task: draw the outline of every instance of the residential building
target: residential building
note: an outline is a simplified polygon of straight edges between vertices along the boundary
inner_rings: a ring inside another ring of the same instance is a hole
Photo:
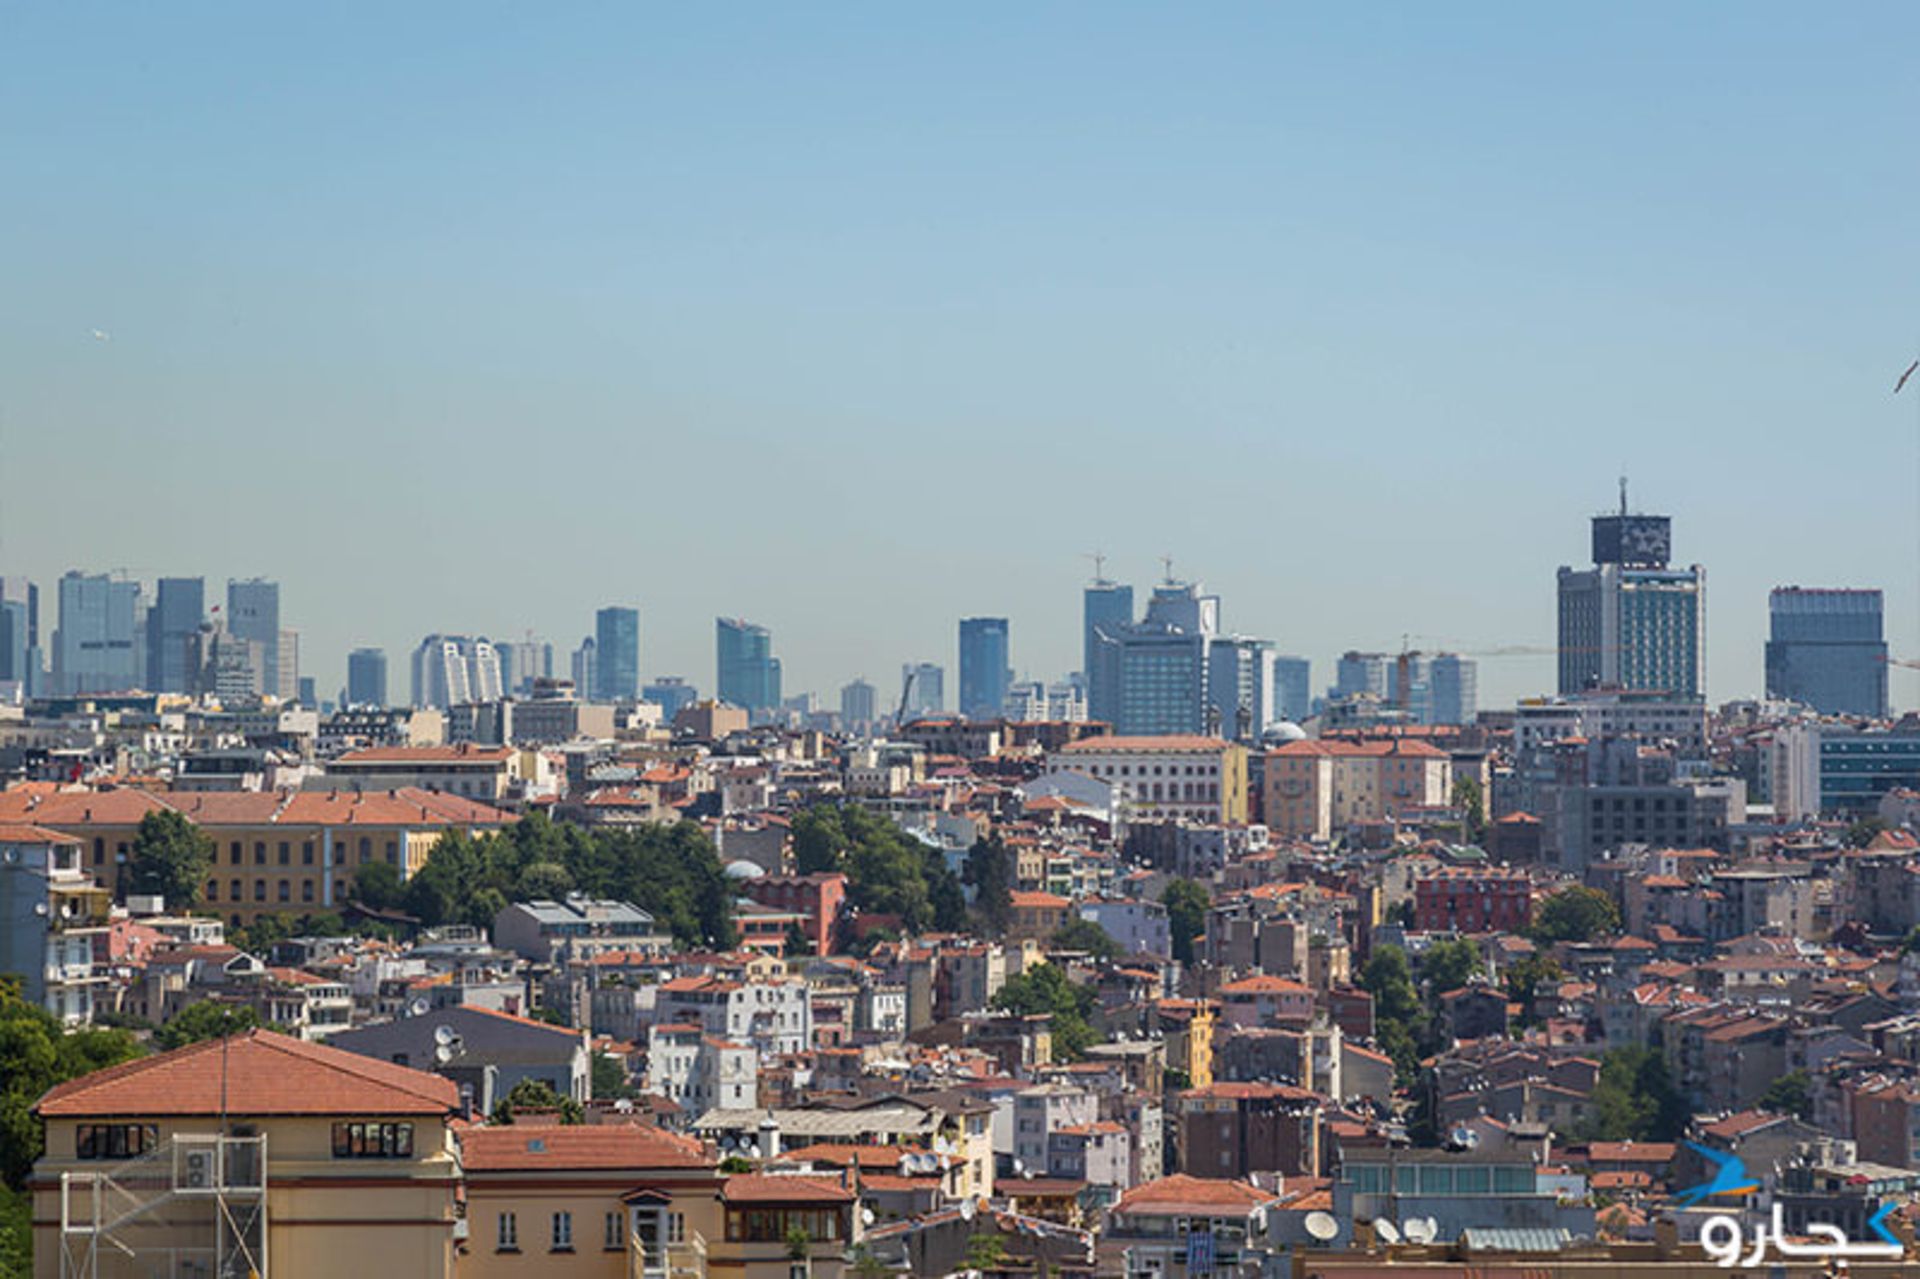
[[[1419,720],[1423,723],[1449,725],[1464,725],[1473,723],[1478,715],[1477,694],[1477,662],[1455,653],[1439,653],[1432,659],[1429,675],[1429,692],[1426,703],[1427,711]]]
[[[194,662],[199,629],[205,620],[204,578],[160,578],[156,584],[155,600],[146,617],[146,683],[152,691],[182,693],[193,691],[198,673]]]
[[[817,873],[805,875],[763,875],[743,881],[739,886],[741,892],[750,899],[764,905],[802,916],[801,929],[819,956],[831,953],[837,929],[846,906],[847,876],[839,873]]]
[[[1624,497],[1619,514],[1596,516],[1593,521],[1593,567],[1559,569],[1559,690],[1563,695],[1598,688],[1657,690],[1683,697],[1701,696],[1704,688],[1704,570],[1697,565],[1682,569],[1669,566],[1671,517],[1627,513]]]
[[[1532,881],[1526,873],[1474,866],[1440,866],[1414,883],[1414,926],[1417,931],[1469,933],[1505,932],[1518,933],[1524,931],[1531,921]]]
[[[1101,1248],[1118,1253],[1107,1272],[1132,1276],[1154,1275],[1164,1279],[1201,1279],[1221,1273],[1267,1273],[1268,1259],[1279,1260],[1271,1244],[1282,1192],[1245,1181],[1181,1173],[1146,1182],[1130,1189],[1108,1210]]]
[[[1314,1177],[1321,1173],[1321,1098],[1310,1090],[1286,1084],[1247,1082],[1217,1082],[1208,1087],[1190,1089],[1179,1094],[1175,1103],[1181,1168],[1197,1176],[1243,1178],[1256,1174]]]
[[[336,1031],[327,1040],[328,1045],[369,1058],[434,1073],[452,1081],[480,1115],[487,1115],[519,1083],[528,1079],[546,1085],[561,1097],[584,1103],[591,1098],[591,1059],[588,1033],[478,1006],[448,1006],[363,1027]]]
[[[576,894],[559,901],[541,899],[511,903],[494,917],[492,928],[494,944],[539,964],[555,964],[587,960],[607,951],[651,951],[663,953],[671,947],[671,938],[657,931],[653,915],[627,902],[599,900]]]
[[[102,574],[90,575],[70,570],[59,582],[59,627],[54,636],[52,684],[55,695],[130,691],[143,683],[145,646],[140,629],[144,603],[139,583]]]
[[[639,697],[640,641],[639,611],[632,607],[608,606],[596,612],[595,647],[596,661],[594,686],[584,691],[591,700],[607,703],[632,702]]]
[[[524,753],[505,746],[487,747],[465,743],[443,746],[383,746],[350,751],[327,762],[324,776],[317,783],[335,789],[375,791],[416,788],[496,803],[505,800],[524,777]]]
[[[1095,736],[1071,743],[1047,757],[1045,772],[1079,771],[1118,788],[1121,803],[1139,820],[1185,819],[1197,824],[1244,824],[1248,818],[1246,748],[1221,739],[1194,735],[1158,736]]]
[[[47,1139],[33,1175],[34,1275],[50,1279],[84,1267],[90,1245],[111,1249],[145,1273],[196,1257],[225,1256],[240,1273],[272,1274],[279,1279],[390,1273],[452,1279],[460,1223],[461,1165],[450,1129],[460,1103],[454,1084],[435,1075],[257,1029],[229,1039],[212,1039],[80,1077],[49,1090],[35,1106]]]
[[[94,934],[107,923],[112,894],[82,869],[83,844],[79,838],[37,825],[0,819],[0,973],[20,978],[22,996],[70,1026],[92,1022],[95,990],[106,985],[104,976],[94,971]]]
[[[959,628],[959,714],[968,719],[991,719],[1001,716],[1011,678],[1008,620],[1004,618],[976,617],[960,619]]]
[[[694,1118],[716,1109],[751,1109],[758,1105],[758,1053],[752,1045],[737,1043],[709,1034],[696,1023],[656,1024],[649,1028],[646,1091],[670,1099]]]
[[[1451,799],[1452,763],[1446,752],[1415,738],[1392,737],[1374,740],[1300,739],[1267,752],[1263,779],[1265,824],[1275,836],[1290,839],[1329,839],[1357,824],[1384,821],[1410,809],[1443,807]]]
[[[1800,703],[1824,715],[1846,715],[1878,719],[1888,714],[1888,651],[1883,632],[1883,598],[1880,590],[1802,588],[1778,587],[1770,595],[1770,636],[1765,648],[1766,696]]]
[[[268,695],[281,696],[281,612],[279,583],[261,578],[228,581],[225,625],[233,635],[258,645],[261,658],[261,688]]]
[[[717,618],[716,622],[717,694],[719,700],[743,708],[756,720],[777,710],[781,703],[781,668],[779,659],[773,655],[771,633],[767,627],[740,619]]]
[[[1051,1135],[1066,1128],[1090,1125],[1099,1120],[1099,1097],[1092,1089],[1071,1084],[1047,1083],[1022,1089],[1013,1096],[1013,1155],[1021,1171],[1032,1170],[1037,1173],[1048,1166],[1048,1153]]]
[[[731,1042],[752,1044],[764,1056],[805,1052],[813,1045],[813,1019],[808,985],[798,981],[743,982],[710,975],[676,977],[659,985],[655,1003],[656,1025],[689,1024],[700,1026],[705,1034]]]
[[[349,707],[385,708],[388,704],[388,667],[386,652],[380,648],[363,647],[352,650],[348,659],[348,680],[346,700]]]

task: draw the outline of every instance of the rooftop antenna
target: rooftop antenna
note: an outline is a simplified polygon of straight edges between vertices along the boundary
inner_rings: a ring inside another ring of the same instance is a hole
[[[1628,492],[1628,477],[1623,473],[1619,478],[1619,486],[1620,500],[1619,513],[1623,517],[1629,513]]]
[[[1165,584],[1172,585],[1176,582],[1173,573],[1173,558],[1170,553],[1164,553],[1160,558],[1163,565]]]
[[[1094,586],[1104,586],[1110,584],[1106,578],[1104,572],[1105,554],[1097,549],[1090,553],[1085,553],[1083,557],[1093,561],[1095,571]]]

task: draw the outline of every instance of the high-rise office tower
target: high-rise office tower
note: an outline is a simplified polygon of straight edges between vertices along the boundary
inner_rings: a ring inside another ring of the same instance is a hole
[[[278,686],[274,694],[284,701],[297,699],[300,678],[299,633],[291,628],[283,628],[279,631],[275,669]]]
[[[388,670],[386,653],[381,648],[361,647],[349,653],[347,699],[349,705],[384,708],[388,703]]]
[[[1829,589],[1786,587],[1773,589],[1770,598],[1770,637],[1765,647],[1766,695],[1801,703],[1822,714],[1883,718],[1888,714],[1888,648],[1884,640],[1882,591],[1875,589]]]
[[[914,719],[944,714],[944,667],[936,663],[922,662],[903,665],[904,719],[910,721]]]
[[[1281,655],[1274,658],[1275,694],[1275,715],[1277,719],[1299,722],[1309,718],[1312,712],[1311,667],[1310,660],[1304,657]]]
[[[1115,712],[1117,672],[1110,659],[1115,650],[1099,642],[1102,635],[1113,636],[1134,622],[1132,586],[1097,577],[1083,592],[1083,658],[1081,675],[1087,691],[1088,714],[1091,719],[1110,722]]]
[[[141,685],[145,648],[141,630],[142,594],[139,582],[69,571],[59,583],[59,626],[54,638],[53,688],[60,695],[131,690]]]
[[[208,623],[201,627],[196,638],[194,692],[213,696],[230,707],[256,699],[262,695],[261,675],[264,666],[259,643],[237,636],[220,624]]]
[[[553,649],[552,644],[529,637],[522,640],[496,645],[501,661],[502,679],[508,695],[523,698],[530,697],[536,680],[553,678]],[[590,700],[589,691],[576,689],[576,693],[584,700]]]
[[[662,722],[671,724],[680,709],[698,699],[697,687],[682,678],[675,676],[661,676],[646,684],[641,690],[641,699],[662,708]]]
[[[840,698],[840,714],[844,726],[850,730],[871,725],[876,718],[877,692],[875,686],[866,680],[858,678],[842,687]]]
[[[0,576],[0,682],[16,683],[25,696],[34,696],[41,692],[43,660],[40,634],[39,587],[23,576]]]
[[[1453,653],[1440,653],[1432,658],[1428,668],[1428,692],[1423,723],[1463,725],[1472,723],[1477,716],[1477,662]]]
[[[189,693],[196,682],[195,656],[199,630],[205,619],[205,578],[158,578],[153,604],[146,614],[146,682],[154,692]]]
[[[228,581],[226,627],[234,635],[257,644],[263,664],[260,685],[265,693],[279,695],[281,687],[280,672],[280,588],[277,582],[256,578]]]
[[[1367,693],[1383,702],[1390,700],[1394,665],[1394,658],[1387,653],[1354,651],[1350,650],[1337,659],[1335,682],[1329,693],[1333,698],[1347,698]]]
[[[591,701],[597,678],[596,639],[592,636],[586,636],[579,647],[574,650],[570,658],[570,674],[577,696],[584,701]]]
[[[300,705],[306,709],[319,710],[319,701],[317,695],[316,682],[313,676],[299,676],[297,691],[297,699]]]
[[[1559,692],[1565,695],[1592,689],[1658,690],[1680,697],[1699,697],[1704,690],[1704,571],[1698,564],[1681,570],[1670,566],[1671,518],[1629,513],[1623,488],[1619,513],[1593,517],[1591,569],[1560,568],[1558,575]]]
[[[463,652],[468,663],[471,699],[477,702],[498,701],[505,695],[502,667],[498,651],[490,641],[483,637],[465,642]]]
[[[640,636],[638,609],[610,605],[596,613],[597,687],[592,691],[591,700],[602,702],[632,702],[639,696]]]
[[[1001,716],[1012,674],[1009,659],[1009,624],[1006,618],[977,617],[962,619],[959,624],[959,712],[967,719],[990,719]]]
[[[781,704],[781,669],[779,660],[771,652],[771,632],[767,627],[738,619],[717,618],[716,624],[717,694],[720,700],[755,713],[777,711]]]
[[[447,708],[473,702],[497,701],[504,695],[500,659],[495,647],[484,638],[435,634],[426,637],[411,657],[412,704],[417,707]]]

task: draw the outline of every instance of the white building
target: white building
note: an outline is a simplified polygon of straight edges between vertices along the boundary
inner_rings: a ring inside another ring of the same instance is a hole
[[[1047,1167],[1052,1134],[1071,1127],[1091,1125],[1098,1121],[1099,1097],[1090,1089],[1066,1084],[1048,1083],[1020,1090],[1013,1098],[1013,1153],[1024,1169],[1039,1172]]]
[[[675,978],[659,986],[655,1004],[656,1025],[687,1024],[699,1025],[706,1035],[732,1042],[751,1044],[764,1055],[795,1054],[811,1050],[813,1033],[809,987],[803,982],[740,982],[708,975]]]
[[[646,1090],[678,1103],[694,1117],[715,1109],[749,1109],[757,1106],[758,1054],[751,1045],[733,1042],[707,1034],[698,1024],[683,1023],[653,1026],[650,1030]]]
[[[1136,900],[1114,900],[1095,898],[1077,902],[1075,909],[1081,918],[1097,924],[1129,955],[1143,952],[1163,956],[1171,955],[1169,923],[1165,906],[1156,901]]]

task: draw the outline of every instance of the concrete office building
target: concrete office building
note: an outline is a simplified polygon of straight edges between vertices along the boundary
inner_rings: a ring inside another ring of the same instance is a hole
[[[292,700],[297,698],[300,678],[299,633],[295,630],[283,628],[278,637],[276,668],[278,685],[273,691],[281,700]]]
[[[536,682],[553,678],[553,649],[552,644],[529,637],[527,639],[495,645],[500,657],[503,687],[509,696],[530,697]]]
[[[363,647],[351,651],[348,660],[348,682],[346,700],[351,707],[384,707],[388,705],[388,663],[384,649]]]
[[[944,668],[935,662],[902,665],[903,687],[906,691],[904,716],[907,720],[943,714],[945,709],[944,688]]]
[[[877,708],[877,691],[871,683],[863,679],[857,679],[843,686],[840,695],[840,714],[843,726],[850,730],[858,726],[869,726],[875,721]]]
[[[646,685],[641,690],[641,699],[662,708],[662,722],[670,724],[680,709],[698,700],[698,692],[695,686],[678,676],[661,676]]]
[[[640,637],[638,609],[610,605],[596,613],[596,685],[590,690],[582,690],[594,700],[608,703],[636,701],[639,695]]]
[[[1797,702],[1822,714],[1882,718],[1888,714],[1888,650],[1883,631],[1883,596],[1880,590],[1829,589],[1778,587],[1770,595],[1770,637],[1765,648],[1766,696]]]
[[[1096,668],[1113,682],[1109,716],[1116,732],[1129,735],[1202,734],[1245,740],[1255,740],[1274,719],[1275,659],[1271,642],[1220,632],[1220,598],[1206,594],[1196,583],[1168,581],[1155,588],[1141,622],[1122,626],[1100,626],[1096,632]]]
[[[716,618],[716,639],[717,692],[721,701],[743,708],[756,715],[765,715],[778,710],[781,704],[781,664],[773,654],[770,628],[741,619]]]
[[[70,570],[59,583],[59,627],[54,638],[53,689],[59,696],[132,690],[143,684],[145,647],[141,627],[144,604],[140,583],[103,574],[89,575]]]
[[[959,711],[964,718],[989,719],[1001,715],[1011,681],[1009,624],[1006,618],[977,617],[962,619],[959,624]]]
[[[258,644],[263,664],[260,683],[264,692],[277,695],[281,694],[281,623],[280,588],[277,582],[255,578],[229,581],[227,591],[226,627],[235,636]]]
[[[1434,656],[1430,664],[1422,724],[1463,725],[1472,723],[1477,715],[1477,662],[1457,654],[1444,653]]]
[[[146,682],[152,691],[178,693],[191,691],[196,673],[192,664],[199,630],[205,619],[204,578],[189,578],[161,578],[156,582],[155,600],[146,617]]]
[[[1559,690],[1563,695],[1598,688],[1657,690],[1685,697],[1701,696],[1704,686],[1704,570],[1697,565],[1682,569],[1670,567],[1671,517],[1628,513],[1624,495],[1618,514],[1596,516],[1592,522],[1592,568],[1558,570]]]

